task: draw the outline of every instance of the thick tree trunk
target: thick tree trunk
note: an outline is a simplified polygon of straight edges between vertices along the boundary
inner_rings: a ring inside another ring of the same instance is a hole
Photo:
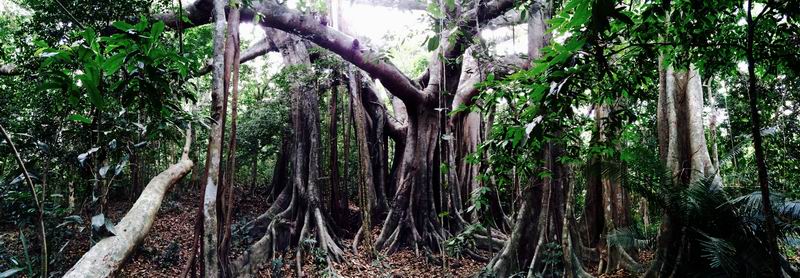
[[[567,191],[565,203],[565,211],[562,220],[562,228],[561,241],[563,253],[564,273],[564,277],[575,278],[594,277],[584,269],[580,258],[580,252],[575,250],[580,247],[580,241],[574,242],[575,239],[578,238],[575,232],[574,209],[574,184],[571,178],[570,181],[563,184],[568,188],[564,189]],[[578,244],[577,248],[575,244]]]
[[[522,203],[509,239],[505,244],[501,252],[494,257],[487,267],[500,277],[504,277],[526,269],[527,276],[532,277],[545,270],[544,257],[548,243],[556,243],[561,246],[564,204],[563,183],[568,177],[569,173],[557,159],[563,152],[560,145],[552,143],[546,143],[542,148],[540,155],[544,168],[550,173],[549,177],[532,179],[530,184],[523,189]],[[528,32],[529,57],[532,61],[540,57],[540,48],[545,46],[549,43],[550,35],[547,31],[546,22],[550,17],[552,7],[547,6],[543,1],[535,1],[531,3]],[[543,136],[534,132],[531,136]]]
[[[535,277],[538,273],[542,273],[549,270],[552,271],[558,265],[546,265],[545,257],[550,251],[544,250],[548,245],[554,243],[561,247],[562,220],[564,209],[564,193],[563,188],[565,183],[569,178],[569,173],[564,165],[557,160],[563,155],[563,150],[561,146],[555,143],[549,142],[545,147],[544,154],[545,168],[551,175],[542,179],[543,193],[541,201],[542,205],[537,229],[539,237],[538,242],[528,269],[528,278]]]
[[[531,180],[531,186],[526,186],[523,191],[522,202],[518,210],[509,238],[505,243],[500,252],[491,260],[487,266],[496,277],[507,277],[517,272],[527,266],[533,256],[533,252],[537,245],[538,231],[535,221],[540,218],[542,193],[542,186],[535,186],[542,182]]]
[[[287,131],[283,133],[283,138],[281,148],[277,155],[275,165],[273,169],[272,179],[270,183],[270,193],[269,200],[274,200],[278,197],[289,182],[289,178],[288,176],[290,171],[289,166],[293,147],[291,133]]]
[[[375,184],[375,169],[372,167],[373,161],[368,140],[367,130],[369,126],[367,115],[363,99],[361,73],[353,67],[350,67],[350,89],[349,89],[353,112],[354,126],[356,140],[359,160],[359,191],[362,198],[366,198],[369,207],[361,209],[373,210],[373,208],[378,209],[382,205],[377,202],[377,192]],[[371,214],[367,214],[366,217],[371,217]],[[361,191],[366,190],[366,192]]]
[[[396,251],[403,243],[411,243],[416,250],[429,247],[438,248],[439,244],[444,238],[434,202],[434,194],[433,181],[438,178],[437,165],[433,165],[436,148],[439,121],[438,112],[427,105],[414,107],[409,107],[409,126],[407,130],[406,146],[401,163],[398,170],[399,176],[397,191],[391,208],[385,220],[380,234],[375,244],[378,250],[387,249],[391,252]]]
[[[585,212],[587,235],[592,248],[596,248],[600,255],[598,270],[602,273],[612,273],[620,268],[635,272],[639,270],[639,265],[626,252],[622,247],[609,241],[609,235],[619,228],[630,226],[629,200],[625,190],[622,186],[621,180],[624,169],[617,155],[609,156],[597,154],[591,160],[589,173]],[[609,118],[617,105],[600,104],[595,110],[595,114],[597,129],[594,135],[594,144],[614,144],[609,147],[619,151],[619,146],[613,143],[609,143],[607,136],[616,137],[619,133],[617,127],[609,125],[615,121]]]
[[[386,138],[384,131],[386,124],[386,112],[381,100],[377,96],[372,86],[367,86],[360,96],[362,105],[365,113],[367,126],[366,132],[370,163],[372,170],[373,185],[375,208],[373,215],[382,215],[386,211],[388,206],[387,201],[386,181],[387,169],[387,154],[384,145]],[[372,85],[371,82],[365,82],[364,85]]]
[[[358,146],[359,168],[358,184],[359,202],[361,213],[362,224],[357,233],[353,242],[353,249],[356,253],[359,242],[363,237],[364,244],[367,250],[373,250],[371,234],[371,221],[373,208],[379,207],[376,196],[376,189],[374,176],[374,172],[367,135],[367,129],[368,125],[366,112],[362,100],[362,82],[361,73],[351,65],[349,68],[349,90],[352,101],[353,109],[353,115],[356,140]]]
[[[692,65],[686,70],[676,72],[671,65],[664,69],[662,64],[660,75],[658,127],[659,131],[659,146],[660,155],[667,167],[671,171],[674,187],[685,187],[705,179],[712,179],[712,186],[719,189],[722,185],[721,179],[709,156],[708,147],[706,143],[702,116],[703,104],[703,96],[701,79],[699,74]],[[686,245],[684,241],[686,231],[679,213],[667,209],[664,216],[657,244],[657,250],[655,259],[645,275],[649,277],[664,277],[670,275],[682,275],[686,269],[682,269],[688,256],[682,256],[686,252]]]
[[[187,130],[186,142],[181,160],[152,179],[144,189],[140,196],[131,208],[115,227],[117,234],[103,239],[93,246],[63,277],[110,277],[125,261],[147,234],[153,223],[167,190],[182,177],[192,169],[193,163],[188,156],[191,143],[190,131]]]
[[[263,236],[251,246],[232,264],[232,273],[236,276],[251,276],[260,263],[268,259],[277,251],[292,246],[297,246],[296,263],[298,276],[303,276],[302,270],[303,250],[308,247],[301,245],[309,238],[313,239],[316,245],[327,254],[328,267],[332,267],[332,261],[341,259],[342,251],[331,232],[327,214],[323,213],[324,204],[321,197],[322,192],[319,187],[321,150],[321,137],[317,93],[307,86],[296,81],[292,86],[293,93],[292,114],[294,153],[292,160],[292,183],[282,191],[267,213],[269,223]],[[268,30],[268,34],[281,48],[286,64],[298,66],[310,66],[310,59],[305,44],[301,41],[286,34]]]

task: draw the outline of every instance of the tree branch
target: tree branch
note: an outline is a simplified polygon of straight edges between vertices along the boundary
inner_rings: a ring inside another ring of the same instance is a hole
[[[17,75],[21,74],[21,73],[14,64],[2,64],[4,65],[0,65],[0,76],[10,76]]]
[[[427,9],[427,5],[423,2],[416,0],[354,0],[350,3],[376,6],[389,7],[395,8],[403,10],[421,10],[423,11]]]
[[[243,19],[252,20],[256,12],[261,18],[260,24],[267,27],[271,27],[295,34],[339,55],[344,59],[360,68],[381,81],[383,85],[395,95],[407,102],[416,103],[422,102],[422,96],[411,80],[379,53],[361,45],[359,41],[341,32],[320,23],[320,21],[312,16],[289,9],[273,1],[267,1],[253,4],[251,12],[243,13]]]
[[[261,56],[266,54],[266,53],[278,51],[278,47],[267,38],[264,38],[243,52],[243,53],[240,57],[239,63],[242,64]],[[201,76],[209,73],[212,69],[211,61],[209,61],[207,65],[194,76]]]
[[[211,0],[198,0],[183,8],[183,11],[177,14],[173,12],[155,15],[153,19],[163,21],[165,25],[173,29],[178,29],[179,25],[183,29],[204,25],[210,23],[212,19],[213,3]],[[183,15],[189,22],[182,22],[179,15]]]

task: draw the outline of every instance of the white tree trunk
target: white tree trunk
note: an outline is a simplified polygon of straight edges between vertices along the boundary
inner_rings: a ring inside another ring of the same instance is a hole
[[[206,170],[207,174],[203,202],[203,234],[202,238],[205,275],[209,277],[218,277],[219,268],[218,245],[218,217],[217,213],[218,199],[217,201],[221,157],[222,135],[224,127],[223,117],[224,87],[224,51],[226,28],[225,5],[226,1],[220,0],[214,0],[214,25],[212,87],[212,122],[210,131]]]

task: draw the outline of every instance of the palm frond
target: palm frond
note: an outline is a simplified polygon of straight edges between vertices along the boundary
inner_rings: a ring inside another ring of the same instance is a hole
[[[608,243],[611,245],[618,245],[624,248],[647,249],[653,247],[655,242],[655,235],[648,235],[644,234],[633,226],[628,227],[624,227],[616,229],[608,234]]]
[[[736,249],[733,244],[724,239],[711,236],[698,230],[694,230],[701,235],[700,242],[703,254],[701,254],[702,257],[708,259],[711,267],[714,268],[720,268],[730,275],[735,276],[737,266],[734,257],[736,254]]]
[[[800,201],[794,200],[790,201],[784,201],[782,205],[783,206],[780,206],[779,212],[781,216],[789,218],[793,220],[800,220]]]

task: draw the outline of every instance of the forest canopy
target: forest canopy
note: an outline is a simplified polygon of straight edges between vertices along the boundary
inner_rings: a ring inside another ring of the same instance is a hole
[[[628,277],[800,277],[800,0],[628,0],[310,0],[288,1],[262,0],[0,0],[0,278],[14,277]]]

